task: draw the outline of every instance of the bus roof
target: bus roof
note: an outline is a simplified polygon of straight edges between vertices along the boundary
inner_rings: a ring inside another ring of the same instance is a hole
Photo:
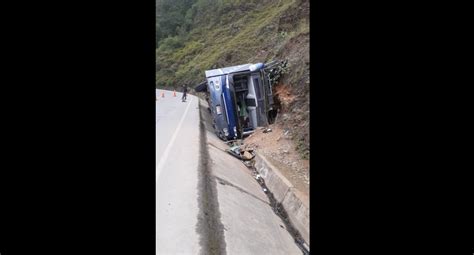
[[[246,64],[228,67],[216,69],[208,70],[205,71],[206,77],[207,78],[215,76],[218,76],[232,73],[246,71],[250,71],[250,66],[254,65],[250,63]]]

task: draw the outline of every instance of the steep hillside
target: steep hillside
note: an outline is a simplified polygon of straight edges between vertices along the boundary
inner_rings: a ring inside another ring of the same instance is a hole
[[[185,83],[192,86],[205,80],[204,70],[246,63],[265,62],[276,59],[281,60],[288,60],[288,69],[274,88],[279,111],[275,124],[283,130],[288,130],[298,152],[303,159],[308,159],[309,153],[309,0],[249,0],[245,1],[235,0],[200,0],[194,1],[176,0],[172,2],[165,0],[157,0],[157,37],[158,43],[156,53],[156,83],[157,87],[169,86],[174,87]]]

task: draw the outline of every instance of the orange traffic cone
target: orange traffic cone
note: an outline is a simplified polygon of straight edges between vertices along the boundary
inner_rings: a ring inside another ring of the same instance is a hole
[[[174,89],[173,96],[176,97],[176,91]]]
[[[162,96],[164,99],[165,95],[164,97],[164,92],[162,92]]]

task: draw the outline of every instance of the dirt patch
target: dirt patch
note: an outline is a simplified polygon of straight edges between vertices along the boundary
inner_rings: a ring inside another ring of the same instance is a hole
[[[298,190],[307,196],[309,193],[309,160],[305,159],[302,159],[296,149],[293,139],[291,130],[282,128],[282,126],[278,124],[273,124],[268,127],[273,130],[272,132],[264,133],[260,128],[256,130],[254,134],[243,140],[244,144],[253,145],[259,153],[266,157],[271,163],[277,167],[280,171],[294,186]]]
[[[283,15],[281,15],[278,21],[278,31],[290,31],[294,29],[295,24],[297,24],[301,19],[305,19],[308,20],[309,18],[309,1],[307,0],[298,0],[295,4],[287,10],[285,12]]]
[[[278,58],[284,59],[288,59],[288,63],[289,69],[287,73],[282,76],[278,84],[274,87],[275,101],[278,105],[279,116],[277,119],[276,124],[280,125],[283,129],[289,129],[294,133],[293,138],[294,143],[298,152],[302,158],[309,159],[309,108],[310,98],[309,61],[309,34],[303,33],[290,39],[278,54]]]
[[[287,109],[290,104],[295,100],[296,96],[292,94],[291,90],[290,90],[289,86],[282,84],[278,84],[275,88],[274,94],[278,99],[281,107],[282,107],[285,109]]]

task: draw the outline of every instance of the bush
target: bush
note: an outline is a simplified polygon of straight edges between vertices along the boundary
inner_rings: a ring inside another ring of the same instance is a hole
[[[175,49],[180,48],[184,46],[184,44],[177,35],[172,37],[168,37],[160,41],[159,45],[160,45],[158,50],[159,52],[164,51],[170,51]]]

